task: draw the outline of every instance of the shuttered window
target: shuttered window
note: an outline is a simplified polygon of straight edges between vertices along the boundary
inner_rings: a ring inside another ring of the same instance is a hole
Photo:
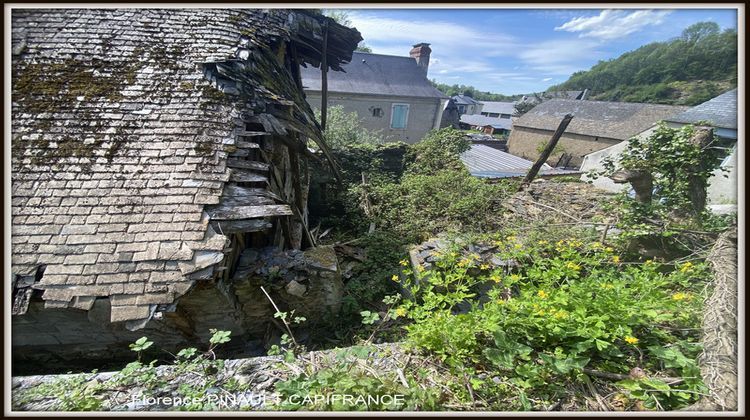
[[[393,104],[392,107],[391,124],[391,128],[396,129],[405,129],[407,126],[409,108],[409,104]]]

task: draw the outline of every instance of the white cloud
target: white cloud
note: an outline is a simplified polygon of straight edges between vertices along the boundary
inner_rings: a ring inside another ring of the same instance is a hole
[[[599,15],[584,17],[577,17],[554,29],[560,31],[579,32],[581,37],[591,37],[606,40],[619,38],[638,31],[647,26],[656,25],[661,24],[666,16],[672,12],[669,10],[638,10],[633,12],[622,10],[615,10],[610,9],[601,11]]]
[[[561,76],[568,76],[575,71],[588,69],[591,62],[604,57],[604,53],[598,50],[600,44],[592,40],[578,39],[552,40],[540,42],[529,45],[520,52],[519,56],[526,64],[528,68],[546,75]]]
[[[542,81],[545,82],[552,80],[554,78],[548,77],[550,78],[543,78]]]

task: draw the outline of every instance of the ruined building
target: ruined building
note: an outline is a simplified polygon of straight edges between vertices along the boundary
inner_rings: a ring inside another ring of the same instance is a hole
[[[127,344],[144,335],[164,349],[206,342],[211,327],[232,331],[232,344],[240,347],[268,333],[275,311],[259,287],[264,286],[281,307],[316,316],[336,308],[341,289],[335,254],[329,248],[315,247],[306,226],[308,166],[313,144],[325,151],[319,127],[304,97],[300,80],[300,63],[340,71],[361,39],[359,33],[318,14],[301,10],[185,9],[13,9],[12,16],[12,340],[14,362],[110,358],[129,353]]]

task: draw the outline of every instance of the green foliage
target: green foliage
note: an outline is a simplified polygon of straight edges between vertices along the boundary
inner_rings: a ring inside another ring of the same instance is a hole
[[[421,141],[410,146],[405,158],[407,165],[407,172],[413,174],[424,174],[428,175],[443,170],[453,170],[467,172],[459,157],[464,152],[470,149],[471,144],[463,132],[452,128],[442,128],[444,129],[430,131]]]
[[[356,112],[347,113],[341,105],[327,107],[327,114],[326,127],[323,134],[325,142],[331,149],[339,149],[347,146],[358,145],[375,145],[384,143],[384,139],[379,132],[369,130],[361,126],[361,120]],[[320,122],[321,116],[321,112],[317,107],[314,111],[316,119]]]
[[[525,396],[544,401],[553,401],[566,392],[565,385],[579,381],[584,368],[627,373],[632,367],[639,366],[654,376],[665,372],[687,379],[683,383],[672,385],[663,395],[649,390],[646,394],[663,407],[677,408],[692,402],[703,388],[696,364],[701,316],[701,295],[710,274],[705,264],[685,263],[674,268],[653,262],[626,263],[615,250],[595,242],[586,243],[574,238],[553,243],[543,240],[532,242],[511,235],[504,238],[498,235],[492,245],[497,249],[495,257],[502,261],[514,261],[518,268],[510,270],[483,262],[478,255],[454,249],[439,255],[434,268],[417,276],[406,269],[403,285],[412,295],[398,309],[414,322],[406,327],[408,344],[435,354],[456,373],[467,374],[482,372],[507,378],[512,387],[507,392],[517,394],[521,389]],[[525,407],[523,399],[517,399],[518,408]],[[477,388],[485,386],[478,381]]]
[[[210,342],[213,346],[231,341],[231,331],[226,331],[212,330],[212,337],[210,338]]]
[[[360,314],[362,318],[362,324],[367,325],[371,325],[375,323],[380,320],[380,317],[378,313],[369,311],[361,311]]]
[[[433,79],[431,82],[436,89],[448,96],[455,96],[461,94],[471,97],[476,100],[481,101],[514,101],[520,98],[523,95],[507,95],[495,93],[480,91],[472,86],[460,85],[457,84],[451,85],[440,83]]]
[[[141,337],[133,343],[129,345],[129,348],[133,351],[137,353],[144,351],[150,347],[154,343],[150,341],[148,341],[147,337]]]
[[[334,362],[312,372],[308,370],[287,380],[278,382],[274,388],[281,396],[280,410],[349,411],[357,411],[434,410],[439,408],[439,393],[435,390],[422,390],[414,379],[410,378],[410,386],[406,387],[397,381],[394,375],[376,376],[373,371],[362,367],[370,364],[371,353],[376,350],[370,347],[359,346],[339,351]],[[334,395],[339,397],[347,395],[351,396],[351,400],[329,398]]]
[[[613,202],[613,209],[618,216],[619,221],[618,225],[624,232],[618,237],[625,242],[635,238],[655,238],[662,241],[662,247],[687,251],[678,235],[685,229],[705,229],[711,231],[717,231],[726,227],[728,222],[701,209],[696,213],[690,198],[690,180],[697,182],[700,187],[705,189],[712,174],[720,165],[723,151],[716,147],[717,137],[708,145],[703,147],[693,143],[691,139],[695,133],[695,128],[691,124],[678,129],[670,128],[661,123],[650,136],[644,139],[634,137],[629,140],[627,147],[617,158],[606,158],[603,162],[604,170],[591,172],[591,177],[610,176],[619,169],[642,170],[649,172],[654,177],[654,195],[651,203],[639,203],[622,194]]]
[[[51,399],[54,401],[53,409],[57,411],[96,411],[101,409],[103,405],[103,401],[98,395],[103,389],[102,384],[94,382],[89,382],[90,377],[86,374],[72,375],[48,382],[45,382],[33,388],[21,395],[18,399],[13,401],[14,405],[22,406],[36,400]],[[90,374],[95,375],[96,371]]]
[[[665,42],[652,43],[626,53],[615,59],[600,62],[589,70],[574,73],[568,81],[553,87],[549,90],[591,89],[592,93],[591,99],[620,101],[646,102],[685,105],[695,105],[737,85],[737,32],[732,29],[725,29],[722,33],[714,22],[699,22],[685,29],[681,37]],[[721,86],[704,82],[721,82]]]

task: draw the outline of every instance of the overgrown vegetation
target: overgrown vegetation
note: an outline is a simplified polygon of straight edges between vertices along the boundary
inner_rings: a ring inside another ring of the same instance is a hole
[[[721,30],[716,22],[699,22],[685,29],[680,37],[666,42],[657,42],[646,45],[612,60],[600,62],[589,70],[574,73],[566,82],[550,88],[550,90],[574,90],[591,89],[590,99],[614,101],[659,103],[682,105],[697,105],[737,86],[737,31],[732,29]]]

